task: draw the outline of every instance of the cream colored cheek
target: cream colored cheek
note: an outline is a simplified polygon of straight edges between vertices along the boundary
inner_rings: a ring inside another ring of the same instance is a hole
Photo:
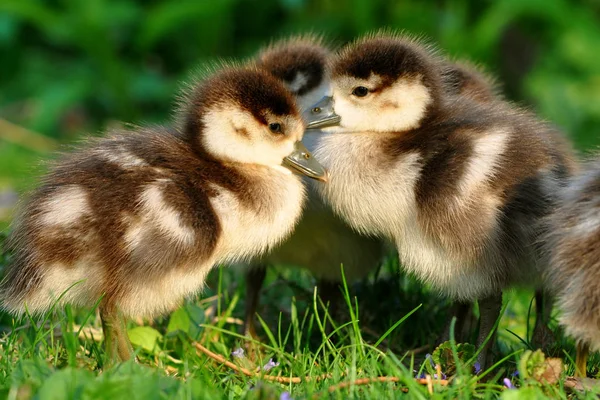
[[[335,107],[335,111],[341,118],[340,126],[351,128],[357,127],[356,128],[360,127],[362,122],[364,118],[364,112],[360,107],[345,99],[336,100]]]
[[[284,158],[292,153],[294,149],[293,143],[286,141],[285,142],[273,143],[269,143],[262,147],[262,153],[260,156],[263,164],[274,166],[275,165],[281,165]]]
[[[291,140],[283,143],[282,150],[281,154],[282,154],[281,160],[286,157],[292,154],[295,149],[295,141]]]
[[[291,141],[293,142],[302,141],[302,140],[304,136],[304,129],[302,128],[296,130],[295,134],[291,136],[294,140]]]
[[[342,119],[347,118],[349,117],[350,105],[349,101],[343,96],[340,95],[336,93],[334,93],[334,109],[335,113],[339,115]]]

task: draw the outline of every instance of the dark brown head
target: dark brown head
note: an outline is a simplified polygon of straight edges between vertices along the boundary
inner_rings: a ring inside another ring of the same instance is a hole
[[[300,109],[304,110],[310,107],[330,92],[330,83],[327,66],[329,51],[322,43],[322,38],[315,36],[299,36],[275,42],[259,52],[256,58],[256,62],[259,67],[268,71],[283,82],[288,89],[296,96]]]
[[[447,62],[443,68],[443,74],[444,92],[451,95],[457,95],[466,97],[474,101],[482,103],[489,103],[501,98],[497,83],[492,77],[483,72],[481,68],[474,65],[466,61]]]
[[[280,165],[284,157],[292,153],[296,143],[302,139],[304,125],[294,99],[279,80],[262,70],[254,68],[240,68],[226,67],[191,87],[181,100],[181,112],[183,120],[182,133],[193,148],[218,160],[260,164],[272,166]]]
[[[335,111],[341,118],[341,126],[353,130],[386,131],[400,131],[417,127],[439,104],[442,88],[441,73],[438,60],[427,47],[415,40],[395,35],[378,35],[361,39],[345,47],[334,61],[332,68],[332,83],[335,102]]]

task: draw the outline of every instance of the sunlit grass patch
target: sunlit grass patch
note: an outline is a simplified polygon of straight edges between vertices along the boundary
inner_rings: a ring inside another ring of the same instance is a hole
[[[43,318],[15,320],[4,314],[1,320],[4,333],[0,342],[0,392],[9,398],[215,398],[230,397],[278,399],[297,398],[393,398],[406,395],[410,398],[511,398],[517,395],[566,397],[566,389],[559,384],[543,384],[515,373],[526,346],[505,330],[520,325],[525,318],[531,295],[526,292],[514,292],[507,296],[507,308],[500,326],[500,362],[492,369],[482,372],[473,364],[472,349],[465,353],[463,345],[448,343],[436,351],[431,347],[412,353],[410,345],[427,343],[444,324],[443,317],[449,305],[410,279],[394,272],[394,263],[389,263],[377,279],[373,277],[347,288],[343,293],[346,303],[352,309],[346,321],[334,321],[315,294],[310,276],[295,270],[283,269],[269,273],[260,308],[261,341],[249,346],[241,326],[245,286],[238,270],[222,268],[214,271],[209,278],[209,287],[200,299],[186,303],[169,315],[154,321],[138,321],[130,324],[129,333],[141,363],[129,362],[103,371],[101,362],[103,354],[101,324],[95,310],[73,310],[69,307],[59,308]],[[398,316],[385,304],[386,300],[362,299],[361,294],[371,293],[373,285],[390,297],[393,287],[403,310]],[[567,358],[566,373],[573,372]],[[294,279],[294,285],[285,285],[286,279]],[[211,357],[198,349],[207,349]],[[600,361],[594,356],[592,363]]]

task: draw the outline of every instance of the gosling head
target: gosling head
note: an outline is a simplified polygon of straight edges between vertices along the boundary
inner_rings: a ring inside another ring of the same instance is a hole
[[[320,128],[337,124],[340,118],[334,113],[331,98],[331,86],[330,75],[327,67],[330,51],[323,43],[323,39],[317,36],[309,35],[294,37],[279,41],[260,51],[256,61],[258,66],[264,69],[282,81],[287,88],[296,98],[300,109],[303,113],[303,117],[308,121],[318,120],[318,122],[308,122],[307,129]]]
[[[341,118],[341,130],[386,132],[391,131],[403,131],[419,127],[422,123],[439,106],[442,87],[439,63],[432,53],[417,41],[397,36],[378,36],[361,39],[345,47],[333,61],[331,71],[335,111]]]
[[[298,36],[278,41],[261,50],[256,58],[257,65],[266,70],[282,81],[289,91],[296,97],[298,105],[301,111],[306,110],[331,92],[329,74],[327,70],[327,64],[330,51],[323,43],[322,37],[309,35],[307,36]]]
[[[228,67],[192,86],[181,99],[182,133],[185,139],[196,152],[225,163],[257,164],[274,168],[283,171],[287,171],[282,166],[316,179],[325,180],[326,175],[325,171],[304,147],[301,142],[305,126],[293,97],[280,81],[265,71],[251,67],[241,68]]]

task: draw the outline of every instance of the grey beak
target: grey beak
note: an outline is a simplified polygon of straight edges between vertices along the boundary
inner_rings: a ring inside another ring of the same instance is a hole
[[[323,128],[325,127],[339,125],[341,118],[334,112],[334,106],[333,97],[329,96],[326,96],[303,113],[303,117],[307,123],[306,129],[312,129]]]
[[[283,165],[284,166],[291,170],[323,182],[327,182],[328,175],[325,169],[312,155],[299,140],[295,145],[295,149],[292,154],[284,158]]]

